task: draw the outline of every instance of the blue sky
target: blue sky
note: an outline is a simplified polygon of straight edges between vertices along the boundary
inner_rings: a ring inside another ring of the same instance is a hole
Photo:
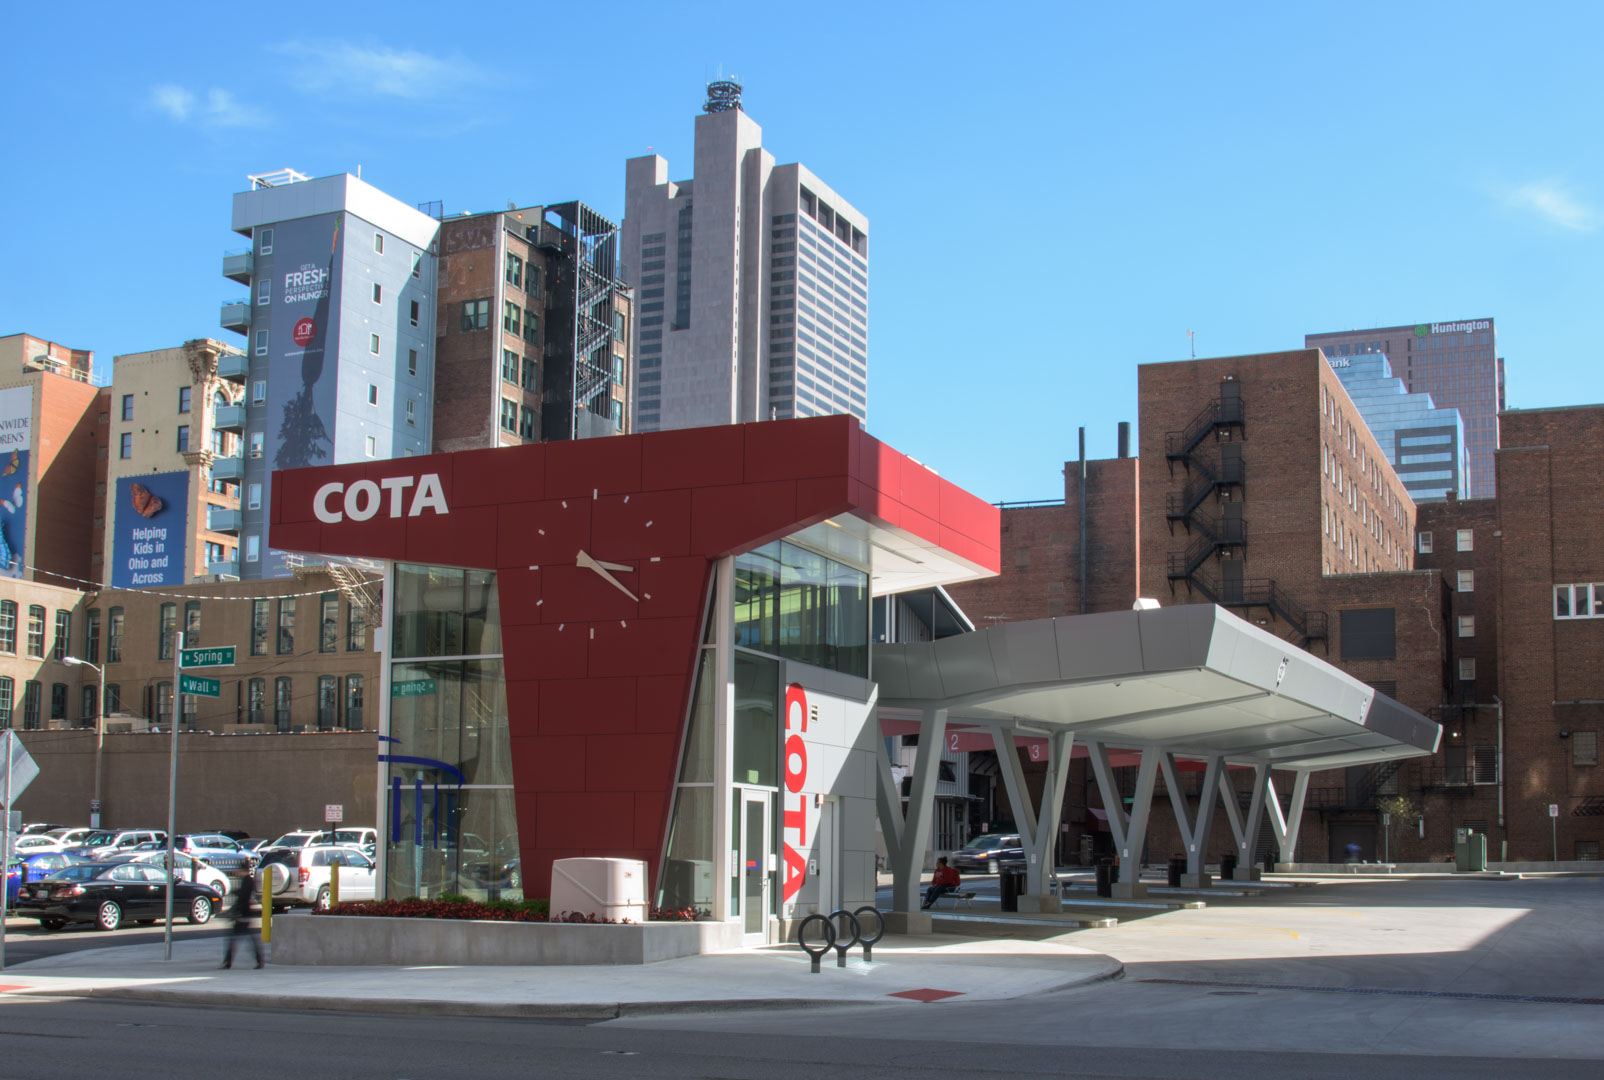
[[[1092,456],[1113,455],[1116,420],[1135,420],[1136,365],[1185,358],[1192,329],[1200,357],[1299,347],[1306,332],[1490,316],[1497,319],[1513,407],[1604,402],[1596,313],[1604,254],[1604,174],[1599,127],[1604,8],[1591,4],[922,4],[804,4],[613,4],[582,32],[571,9],[539,5],[326,4],[315,7],[36,5],[7,15],[15,72],[0,110],[11,158],[0,186],[0,333],[26,331],[109,357],[215,335],[220,301],[243,293],[219,274],[221,254],[243,244],[228,228],[230,198],[249,174],[291,167],[317,176],[351,170],[407,203],[443,199],[448,212],[578,198],[621,218],[624,158],[656,149],[685,177],[704,81],[721,71],[743,78],[746,106],[780,162],[801,160],[871,218],[870,431],[991,501],[1057,498],[1082,423]]]

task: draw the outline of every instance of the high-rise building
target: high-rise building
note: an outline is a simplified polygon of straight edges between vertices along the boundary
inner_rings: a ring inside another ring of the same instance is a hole
[[[1494,452],[1499,444],[1498,413],[1507,407],[1503,358],[1499,356],[1494,319],[1486,318],[1305,335],[1306,347],[1320,347],[1330,359],[1384,352],[1410,392],[1430,394],[1438,407],[1457,408],[1463,417],[1470,472],[1468,490],[1460,489],[1460,497],[1485,498],[1495,495]]]
[[[438,328],[433,430],[435,451],[444,452],[619,433],[627,428],[629,293],[617,276],[617,226],[580,202],[453,216],[442,221],[438,249]]]
[[[248,287],[248,296],[222,306],[221,325],[247,337],[247,391],[245,407],[227,418],[245,439],[239,569],[241,579],[283,575],[290,569],[282,553],[271,550],[268,529],[271,473],[280,469],[430,453],[435,340],[435,219],[348,174],[313,179],[291,170],[250,177],[251,189],[234,195],[232,228],[252,240],[250,249],[224,255],[223,275]]]
[[[108,507],[102,515],[106,560],[102,583],[118,589],[177,585],[214,576],[239,576],[237,555],[240,527],[240,487],[244,467],[237,421],[243,412],[245,359],[243,351],[212,339],[199,339],[177,347],[116,356],[110,390],[105,483]]]
[[[762,129],[741,109],[739,83],[723,81],[710,84],[706,111],[695,119],[694,178],[670,182],[667,161],[654,153],[626,162],[626,207],[623,234],[624,280],[634,287],[637,306],[635,404],[635,429],[644,431],[840,413],[867,420],[868,220],[802,164],[777,165],[762,144]]]
[[[1448,492],[1468,491],[1469,468],[1463,419],[1459,409],[1436,406],[1430,394],[1408,392],[1402,380],[1396,377],[1386,354],[1376,352],[1327,358],[1410,496],[1417,502],[1446,498]]]

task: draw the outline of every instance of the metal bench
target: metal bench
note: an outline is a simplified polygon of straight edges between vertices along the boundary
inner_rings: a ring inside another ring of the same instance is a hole
[[[938,905],[944,900],[951,899],[955,901],[953,907],[964,906],[969,906],[976,895],[975,891],[963,890],[944,893],[937,897],[935,904],[931,905],[931,909]]]

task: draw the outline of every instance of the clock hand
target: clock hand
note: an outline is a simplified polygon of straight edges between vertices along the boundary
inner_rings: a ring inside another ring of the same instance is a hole
[[[634,572],[634,567],[602,560],[591,560],[598,566],[604,569],[617,572]]]
[[[591,570],[632,600],[638,603],[639,599],[603,566],[581,549],[576,556],[576,565]]]

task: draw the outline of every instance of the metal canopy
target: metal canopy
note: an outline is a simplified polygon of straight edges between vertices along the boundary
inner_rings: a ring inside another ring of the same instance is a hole
[[[1040,735],[1069,732],[1126,750],[1161,747],[1172,755],[1299,770],[1338,768],[1426,755],[1438,749],[1442,727],[1336,668],[1214,605],[1184,605],[1166,608],[1074,616],[1001,625],[932,642],[875,645],[872,674],[880,687],[880,715],[921,717],[938,708],[947,712],[947,729],[977,727]]]

